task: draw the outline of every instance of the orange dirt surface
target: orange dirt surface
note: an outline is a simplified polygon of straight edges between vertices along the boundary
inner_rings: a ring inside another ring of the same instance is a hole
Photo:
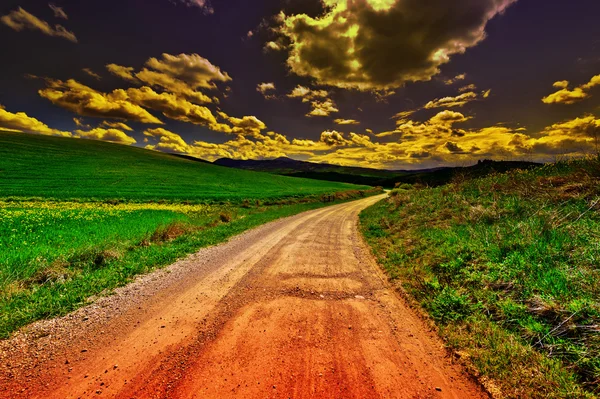
[[[378,196],[308,212],[270,223],[241,235],[224,244],[203,250],[163,270],[141,278],[116,293],[63,318],[36,323],[0,344],[0,398],[326,398],[489,398],[488,394],[452,360],[440,339],[387,282],[361,238],[357,228],[358,212],[384,197]]]

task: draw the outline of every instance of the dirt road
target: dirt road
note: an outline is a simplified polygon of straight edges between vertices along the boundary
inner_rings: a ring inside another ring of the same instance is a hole
[[[0,398],[69,398],[92,397],[149,398],[488,398],[487,394],[448,358],[441,342],[388,285],[357,232],[357,215],[361,210],[379,200],[379,196],[308,212],[262,226],[219,246],[206,249],[166,269],[141,278],[118,292],[64,318],[37,323],[8,341],[0,343]]]

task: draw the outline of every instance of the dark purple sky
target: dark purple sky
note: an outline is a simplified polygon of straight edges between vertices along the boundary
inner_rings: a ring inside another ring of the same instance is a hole
[[[469,163],[481,158],[549,160],[562,155],[578,156],[594,151],[593,143],[600,130],[600,76],[600,35],[600,3],[596,0],[480,0],[423,2],[416,0],[286,0],[281,1],[213,0],[210,4],[200,0],[56,0],[53,9],[45,1],[5,0],[0,6],[0,102],[0,128],[113,141],[167,151],[187,153],[211,160],[219,157],[262,158],[284,156],[321,162],[391,168],[412,168]],[[130,68],[130,80],[109,72],[108,63]],[[270,82],[275,87],[260,93],[256,86]],[[201,101],[192,93],[201,93],[209,100]],[[152,79],[137,74],[146,68]],[[401,111],[413,112],[393,118]]]

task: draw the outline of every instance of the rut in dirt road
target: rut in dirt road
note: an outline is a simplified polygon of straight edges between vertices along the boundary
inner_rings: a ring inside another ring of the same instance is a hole
[[[91,397],[144,398],[488,398],[487,394],[448,357],[442,343],[397,295],[384,279],[357,231],[357,216],[361,210],[384,197],[378,196],[313,211],[267,224],[244,234],[222,245],[205,249],[167,269],[142,278],[112,296],[64,318],[38,323],[9,341],[1,343],[0,398],[68,398]]]

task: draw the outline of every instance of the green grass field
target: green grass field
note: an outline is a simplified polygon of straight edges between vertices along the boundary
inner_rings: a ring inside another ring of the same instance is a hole
[[[206,203],[223,201],[238,202],[245,200],[267,200],[314,195],[357,189],[357,185],[306,179],[299,179],[257,172],[237,170],[182,158],[163,153],[105,142],[5,132],[0,132],[0,197],[42,198],[90,200],[122,199],[132,201],[189,201]]]
[[[441,334],[461,358],[481,376],[490,390],[508,398],[594,398],[600,391],[600,160],[592,159],[560,163],[524,172],[514,172],[468,181],[459,181],[436,189],[401,189],[393,191],[389,199],[370,208],[361,214],[361,229],[390,277],[424,308],[438,324]]]
[[[240,171],[135,148],[100,142],[12,133],[0,133],[0,338],[5,338],[17,329],[39,319],[63,315],[87,303],[90,297],[109,293],[116,287],[126,284],[135,276],[169,264],[201,247],[216,244],[248,229],[281,217],[378,192],[367,187],[277,176],[255,172]]]

